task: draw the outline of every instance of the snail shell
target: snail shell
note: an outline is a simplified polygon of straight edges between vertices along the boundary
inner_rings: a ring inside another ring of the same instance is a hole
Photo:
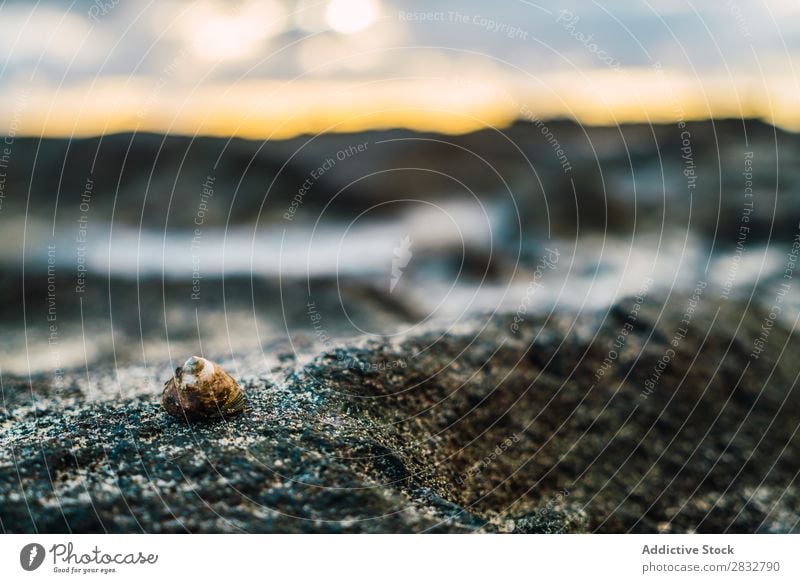
[[[183,366],[176,369],[174,377],[166,382],[162,395],[161,404],[169,414],[179,419],[191,421],[232,416],[243,411],[246,404],[246,396],[235,380],[216,364],[202,357],[191,356]]]

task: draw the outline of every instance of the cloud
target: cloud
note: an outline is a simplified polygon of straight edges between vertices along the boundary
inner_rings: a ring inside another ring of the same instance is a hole
[[[159,8],[159,18],[154,20],[159,34],[166,31],[167,35],[183,42],[195,56],[210,62],[245,60],[257,56],[265,47],[267,41],[285,31],[290,22],[284,3],[278,0],[248,0],[239,4],[214,0],[200,0],[190,4],[171,0],[163,2]]]
[[[66,65],[71,62],[80,65],[97,62],[102,59],[102,51],[98,48],[96,35],[92,35],[92,28],[89,21],[77,15],[46,4],[34,6],[27,4],[11,4],[0,8],[0,53],[6,55],[11,64],[44,62]],[[86,42],[90,36],[95,37],[93,43]]]
[[[800,4],[795,0],[725,0],[715,3],[663,0],[561,0],[514,0],[492,4],[477,0],[358,0],[274,0],[157,0],[146,2],[121,1],[95,22],[88,15],[95,0],[79,0],[70,4],[44,0],[37,3],[8,1],[0,9],[0,84],[0,103],[13,103],[14,91],[31,86],[36,104],[59,100],[57,132],[71,129],[72,106],[102,112],[118,102],[121,107],[105,113],[118,125],[145,109],[155,131],[185,103],[196,103],[205,117],[209,96],[231,91],[251,106],[265,128],[299,104],[317,110],[331,107],[326,87],[336,94],[342,84],[386,85],[391,79],[412,79],[414,95],[425,93],[426,100],[411,100],[421,106],[458,101],[458,93],[418,92],[417,82],[439,89],[437,83],[452,78],[480,78],[509,92],[536,79],[566,79],[568,83],[536,103],[555,114],[561,100],[618,70],[638,80],[658,61],[671,79],[688,80],[696,92],[721,78],[753,95],[788,111],[788,89],[772,94],[766,88],[795,87],[798,82],[793,64],[800,54]],[[261,103],[266,88],[289,82],[306,87],[282,102]],[[598,101],[619,102],[615,83],[602,83]],[[357,28],[350,27],[346,16],[361,6],[373,6]],[[568,9],[580,18],[570,30],[557,18],[561,9]],[[443,18],[408,19],[401,16],[414,11],[421,14],[443,13]],[[350,104],[350,111],[387,101],[380,94],[375,100]],[[87,123],[82,117],[79,123],[95,129],[103,118]],[[196,118],[190,116],[181,128],[188,132]],[[30,127],[38,128],[32,101]],[[232,106],[225,114],[234,117],[243,110]],[[327,97],[318,104],[304,101],[309,91],[314,100]],[[800,115],[792,114],[792,124],[800,123]],[[769,117],[773,114],[758,109],[755,113]],[[594,99],[586,105],[598,109]],[[398,94],[397,103],[409,97]],[[90,92],[92,84],[103,90]]]

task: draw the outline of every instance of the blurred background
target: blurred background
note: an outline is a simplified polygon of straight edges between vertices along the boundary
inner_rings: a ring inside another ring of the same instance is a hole
[[[529,2],[398,2],[386,0],[99,1],[4,2],[0,8],[0,133],[5,134],[0,160],[1,373],[12,380],[34,374],[61,384],[68,369],[118,367],[149,380],[192,351],[253,363],[264,371],[275,365],[271,342],[289,343],[291,353],[357,336],[398,334],[432,322],[454,323],[466,315],[604,307],[622,295],[636,294],[650,278],[663,290],[692,289],[702,280],[718,298],[741,297],[772,303],[798,230],[799,80],[793,63],[800,48],[800,5],[791,0],[694,3],[681,1]],[[793,319],[797,303],[790,292],[782,317]],[[118,378],[107,390],[129,390]]]

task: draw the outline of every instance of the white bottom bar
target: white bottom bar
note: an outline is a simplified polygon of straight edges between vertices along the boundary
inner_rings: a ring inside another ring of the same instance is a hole
[[[579,577],[616,581],[667,581],[702,580],[726,582],[736,580],[767,581],[800,581],[799,536],[791,535],[428,535],[5,535],[0,537],[0,573],[2,581],[95,580],[141,583],[143,579],[172,577],[189,582],[193,576],[207,582],[216,576],[228,581],[290,581],[373,582],[446,581],[517,581],[552,580],[577,581]],[[26,572],[21,563],[37,561],[40,550],[30,551],[30,543],[40,544],[46,553],[40,567]]]

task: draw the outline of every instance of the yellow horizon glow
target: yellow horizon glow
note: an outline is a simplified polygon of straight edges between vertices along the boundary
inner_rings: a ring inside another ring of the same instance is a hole
[[[0,132],[22,136],[81,137],[124,132],[145,132],[238,137],[254,139],[281,139],[325,132],[349,132],[397,128],[457,135],[488,127],[503,128],[517,120],[567,118],[590,126],[640,122],[666,123],[714,118],[757,118],[792,131],[800,130],[800,112],[794,105],[796,90],[788,80],[769,84],[713,79],[699,83],[691,79],[653,71],[627,72],[625,78],[602,72],[590,75],[551,75],[526,85],[507,78],[401,79],[365,82],[319,81],[250,81],[231,86],[203,86],[193,89],[160,87],[154,80],[142,78],[106,78],[88,87],[13,89],[0,96]]]

